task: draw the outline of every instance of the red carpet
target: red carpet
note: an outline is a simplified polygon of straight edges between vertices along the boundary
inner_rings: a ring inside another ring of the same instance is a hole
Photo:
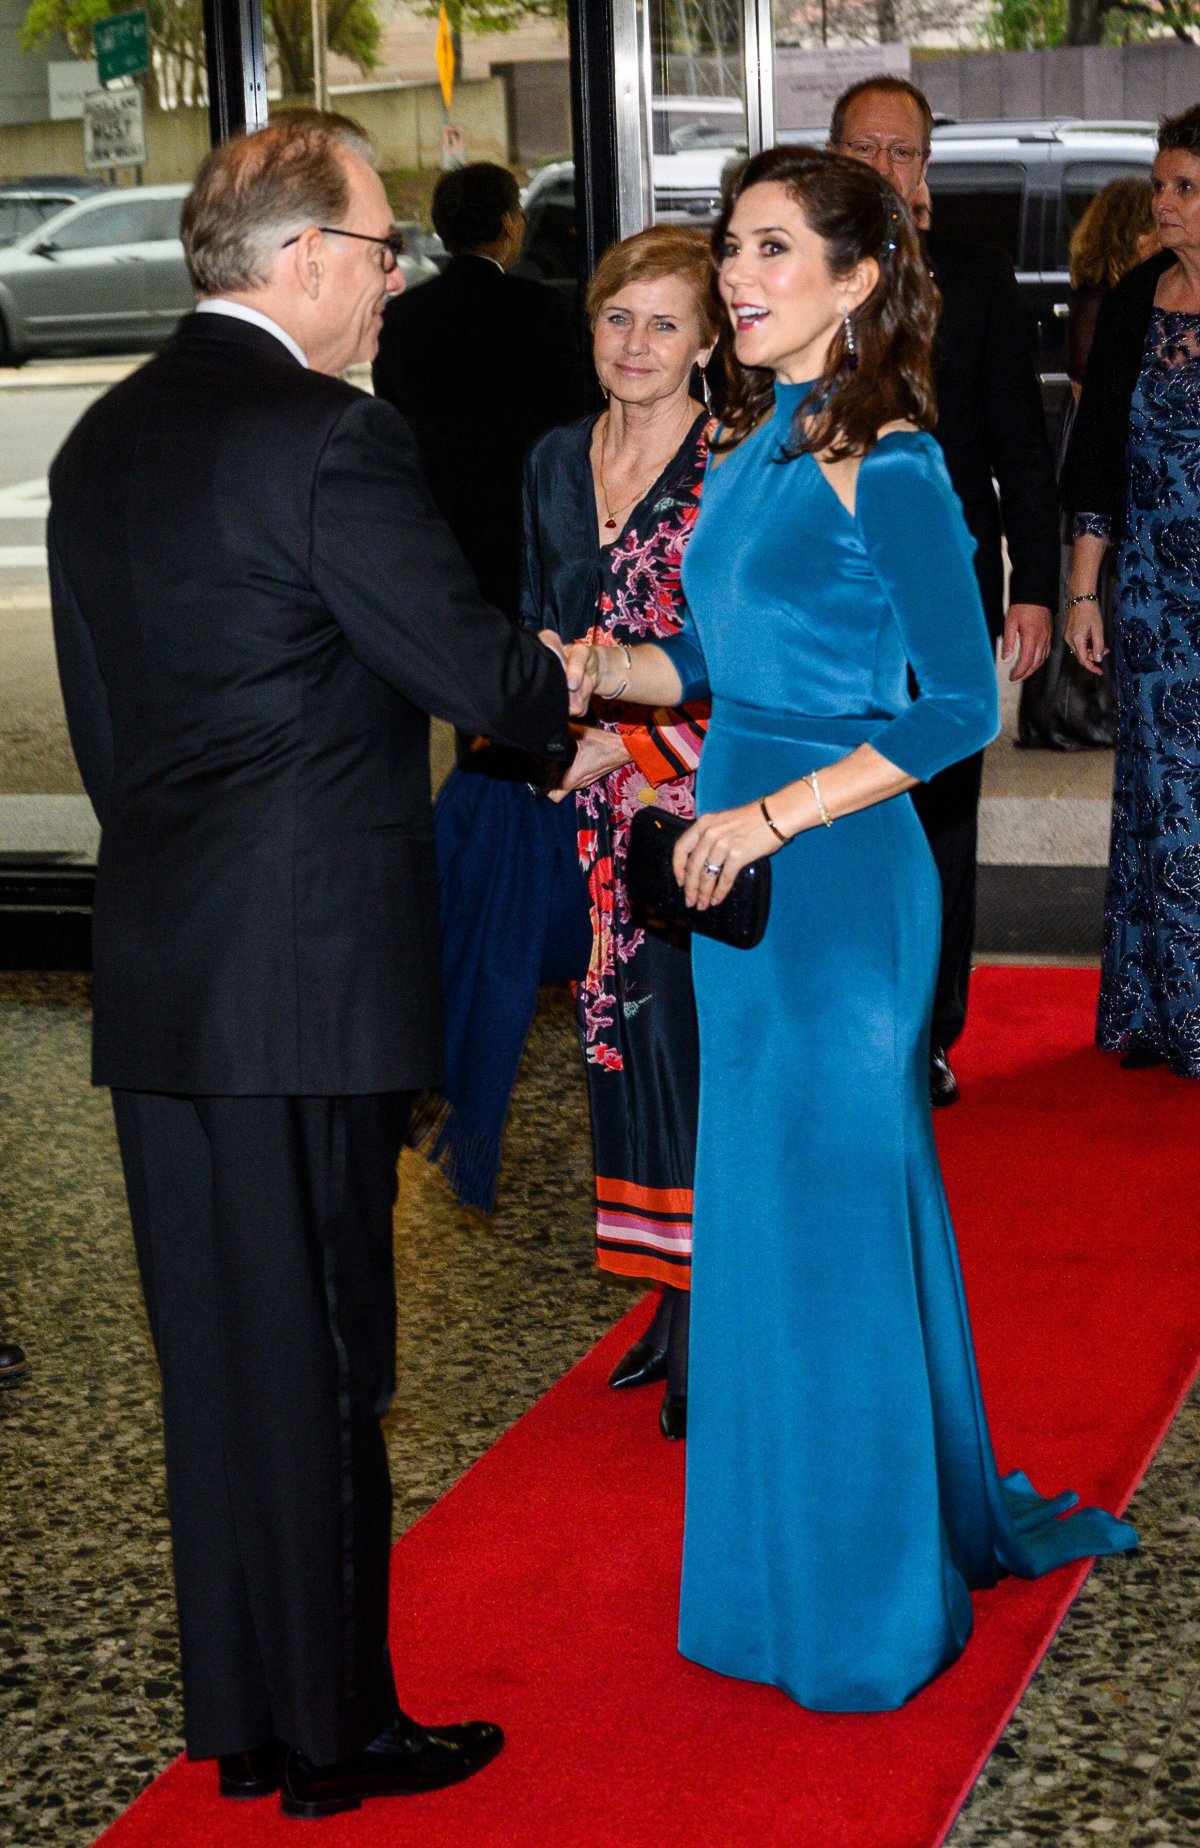
[[[657,1437],[654,1393],[609,1394],[604,1377],[645,1311],[636,1311],[549,1394],[399,1543],[394,1556],[394,1645],[403,1700],[427,1719],[487,1715],[507,1727],[509,1750],[473,1783],[432,1797],[382,1803],[322,1824],[285,1823],[272,1800],[239,1806],[217,1800],[213,1767],[174,1765],[103,1838],[106,1848],[224,1848],[310,1841],[314,1848],[407,1843],[443,1848],[936,1848],[950,1824],[1085,1575],[1073,1567],[1034,1584],[1010,1581],[976,1599],[977,1631],[960,1663],[897,1715],[809,1716],[776,1692],[730,1682],[681,1661],[673,1647],[684,1453]],[[1073,1485],[1087,1500],[1123,1509],[1194,1375],[1200,1344],[1200,1254],[1194,1225],[1200,1186],[1200,1086],[1154,1071],[1129,1075],[1090,1047],[1096,977],[1084,970],[985,969],[975,981],[971,1030],[956,1062],[966,1096],[938,1121],[1000,1467],[1024,1467],[1043,1491]]]

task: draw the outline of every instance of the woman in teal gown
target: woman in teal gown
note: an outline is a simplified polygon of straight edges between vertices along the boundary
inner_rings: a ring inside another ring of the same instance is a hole
[[[864,165],[801,149],[772,149],[750,161],[727,200],[714,245],[740,367],[722,456],[718,445],[683,573],[690,620],[677,638],[633,651],[578,648],[569,663],[577,700],[628,677],[627,695],[649,704],[713,698],[697,789],[699,817],[677,849],[676,871],[692,904],[721,903],[741,864],[774,853],[771,912],[763,942],[749,953],[697,936],[692,943],[701,1055],[685,1536],[679,1643],[686,1657],[730,1676],[776,1685],[813,1710],[894,1709],[957,1657],[971,1632],[970,1589],[1137,1544],[1132,1527],[1097,1509],[1060,1519],[1076,1496],[1039,1497],[1023,1475],[998,1476],[980,1393],[965,1297],[931,1128],[926,1055],[940,932],[937,872],[906,790],[984,745],[997,731],[996,677],[965,524],[934,439],[929,350],[937,303],[913,234],[889,186]]]

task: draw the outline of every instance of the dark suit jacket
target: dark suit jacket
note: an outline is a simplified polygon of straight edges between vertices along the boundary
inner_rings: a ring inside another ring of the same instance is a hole
[[[433,496],[476,572],[486,595],[509,615],[516,614],[521,560],[521,471],[525,453],[538,436],[584,411],[581,362],[568,307],[548,286],[504,273],[489,259],[464,254],[452,259],[441,276],[388,303],[374,371],[374,391],[401,410],[413,429]]]
[[[570,757],[565,680],[558,661],[484,602],[457,546],[430,501],[410,435],[395,410],[335,379],[304,370],[271,334],[222,315],[194,315],[161,354],[90,408],[52,465],[49,545],[55,634],[68,724],[84,781],[102,824],[94,925],[96,1082],[129,1089],[196,1094],[351,1094],[413,1089],[438,1080],[441,1068],[436,881],[429,801],[428,712],[533,751]]]
[[[1001,540],[1006,538],[1012,568],[1009,601],[1057,606],[1060,562],[1056,487],[1052,454],[1047,438],[1029,322],[1008,257],[995,248],[938,233],[935,228],[925,240],[933,273],[944,300],[935,346],[935,380],[938,410],[937,438],[970,529],[977,542],[976,569],[986,614],[994,635],[1002,630],[1005,608]],[[999,506],[992,477],[999,485]]]
[[[1144,362],[1146,335],[1160,276],[1177,261],[1174,253],[1162,250],[1127,274],[1101,304],[1063,472],[1062,491],[1067,514],[1090,513],[1108,516],[1114,540],[1121,537],[1126,509],[1131,400]]]

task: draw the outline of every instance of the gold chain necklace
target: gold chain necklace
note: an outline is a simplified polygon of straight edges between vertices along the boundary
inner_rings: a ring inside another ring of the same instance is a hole
[[[607,443],[608,417],[607,411],[604,416],[601,438],[599,465],[600,488],[606,514],[605,529],[614,531],[618,528],[615,513],[637,505],[658,478],[679,447],[678,442],[656,465],[642,488],[623,503],[619,503],[615,511],[610,503],[605,475],[605,464]],[[691,418],[687,428],[691,427]]]

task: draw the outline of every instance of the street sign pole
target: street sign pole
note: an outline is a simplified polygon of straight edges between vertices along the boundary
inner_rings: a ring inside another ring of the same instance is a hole
[[[327,50],[327,17],[326,0],[311,0],[313,57],[314,106],[324,112],[329,106]]]
[[[435,59],[443,98],[444,112],[441,142],[441,165],[446,171],[465,165],[465,138],[462,128],[451,120],[450,114],[457,63],[455,44],[455,33],[451,26],[446,4],[444,0],[440,8],[435,51]]]

